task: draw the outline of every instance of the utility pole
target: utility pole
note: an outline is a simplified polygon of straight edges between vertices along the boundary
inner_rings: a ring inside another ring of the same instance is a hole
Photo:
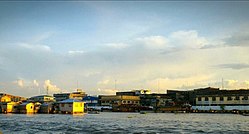
[[[77,81],[77,90],[78,88],[78,79]]]
[[[115,78],[115,92],[116,90],[116,82],[117,80]]]
[[[158,94],[159,92],[159,86],[160,82],[158,78],[158,80]]]
[[[49,90],[48,92],[49,88],[48,86],[46,88],[47,92],[47,96],[48,94]]]
[[[223,82],[223,77],[222,80],[222,91],[224,87]]]

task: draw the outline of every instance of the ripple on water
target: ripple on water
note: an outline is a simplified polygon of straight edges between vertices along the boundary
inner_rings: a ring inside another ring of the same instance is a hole
[[[249,128],[248,126],[249,120],[241,116],[231,115],[232,114],[227,115],[221,114],[217,115],[211,114],[177,114],[179,115],[164,113],[166,114],[149,114],[143,115],[135,113],[102,113],[98,115],[73,116],[69,115],[29,115],[30,116],[16,114],[18,115],[5,116],[7,115],[0,114],[0,129],[4,133],[14,133],[18,134],[27,133],[50,133],[54,134],[73,133],[71,134],[80,133],[137,133],[195,133],[199,134],[206,133],[225,133],[223,134],[232,133],[240,133],[244,134],[249,133]]]

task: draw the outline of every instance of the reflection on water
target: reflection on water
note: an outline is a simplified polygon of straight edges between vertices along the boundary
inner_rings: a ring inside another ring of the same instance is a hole
[[[138,114],[140,113],[110,113],[106,112],[98,114],[88,114],[74,115],[52,114],[35,114],[31,115],[19,114],[0,114],[0,129],[4,134],[7,133],[33,133],[78,133],[226,133],[224,134],[231,133],[231,134],[238,133],[249,133],[249,116],[244,116],[232,114],[182,114],[160,113]]]

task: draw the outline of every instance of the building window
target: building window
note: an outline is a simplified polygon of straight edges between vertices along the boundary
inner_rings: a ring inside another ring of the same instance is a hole
[[[205,97],[205,101],[208,101],[209,100],[208,97]]]
[[[236,95],[235,100],[240,100],[240,98],[241,97],[237,96]]]
[[[102,103],[105,103],[105,101],[102,101]]]
[[[216,97],[212,97],[212,101],[216,101]]]
[[[248,96],[244,96],[243,100],[248,100]]]
[[[230,96],[228,96],[227,100],[230,101],[232,100],[232,97]]]
[[[222,97],[220,97],[220,101],[224,101],[224,98]]]
[[[72,104],[69,104],[69,107],[72,107]]]
[[[123,101],[124,105],[126,102],[127,101]]]
[[[129,104],[130,104],[130,101],[126,102]]]
[[[198,97],[198,101],[201,101],[201,97]]]
[[[61,104],[61,107],[64,107],[64,104]]]

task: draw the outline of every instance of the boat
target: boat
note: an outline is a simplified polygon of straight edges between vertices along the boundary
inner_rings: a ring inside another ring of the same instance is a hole
[[[245,116],[249,116],[249,113],[244,113],[241,115]]]
[[[147,112],[143,111],[141,111],[140,114],[147,114]]]
[[[88,111],[88,114],[99,114],[101,112],[97,111]]]

